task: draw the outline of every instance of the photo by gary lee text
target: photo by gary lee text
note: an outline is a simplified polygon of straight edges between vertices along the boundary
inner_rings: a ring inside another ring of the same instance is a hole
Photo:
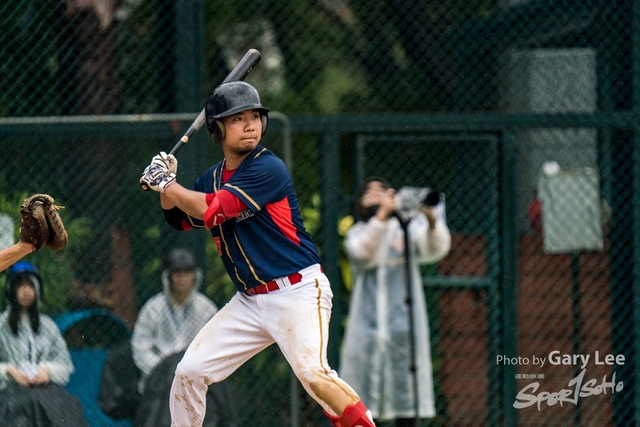
[[[625,356],[621,354],[616,355],[608,354],[601,354],[598,350],[593,354],[564,354],[556,350],[549,353],[546,357],[533,355],[531,358],[527,357],[508,357],[504,355],[500,355],[496,356],[496,364],[501,365],[529,365],[538,367],[542,367],[546,364],[553,365],[579,365],[581,369],[586,368],[590,362],[594,365],[625,365]]]

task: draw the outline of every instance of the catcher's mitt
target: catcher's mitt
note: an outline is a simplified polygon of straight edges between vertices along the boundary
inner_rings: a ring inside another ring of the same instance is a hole
[[[21,219],[20,240],[33,244],[36,250],[47,247],[55,251],[59,251],[67,245],[68,238],[66,230],[59,215],[58,211],[61,207],[55,205],[52,197],[46,194],[36,194],[29,197],[24,200],[20,210],[21,214]]]

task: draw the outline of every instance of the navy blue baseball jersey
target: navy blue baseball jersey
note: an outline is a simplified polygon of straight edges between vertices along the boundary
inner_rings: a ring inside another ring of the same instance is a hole
[[[229,219],[210,229],[221,257],[228,273],[239,291],[244,291],[277,278],[284,277],[320,262],[320,257],[310,235],[305,229],[291,178],[284,162],[267,149],[258,145],[254,151],[241,163],[226,183],[222,181],[223,160],[213,166],[196,180],[192,189],[204,193],[216,193],[224,188],[234,194],[247,206],[237,217]],[[202,221],[189,218],[190,224],[196,227],[203,227]]]

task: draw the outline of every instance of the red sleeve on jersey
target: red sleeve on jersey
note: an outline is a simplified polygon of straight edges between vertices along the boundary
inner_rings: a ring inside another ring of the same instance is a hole
[[[285,234],[289,240],[299,245],[300,245],[300,240],[297,234],[297,231],[292,219],[292,213],[287,196],[281,200],[282,201],[267,204],[266,209],[283,234]]]
[[[188,231],[192,229],[192,227],[190,223],[188,222],[186,218],[183,218],[182,221],[182,230],[184,231]]]

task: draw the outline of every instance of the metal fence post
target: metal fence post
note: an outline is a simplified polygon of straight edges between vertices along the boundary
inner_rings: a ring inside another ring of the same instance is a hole
[[[204,89],[203,50],[203,0],[173,0],[172,16],[168,18],[176,32],[165,41],[162,51],[165,55],[161,62],[167,61],[167,88],[160,87],[160,91],[168,90],[169,94],[161,95],[166,97],[167,104],[161,107],[172,113],[182,113],[198,112],[204,107],[206,96]],[[208,166],[205,162],[205,144],[211,143],[203,127],[191,140],[188,145],[178,156],[181,166],[180,175],[184,183],[189,186]],[[171,233],[171,244],[191,248],[195,254],[198,262],[204,270],[206,264],[206,249],[207,233],[174,233],[166,225],[164,229]],[[190,123],[184,122],[182,127],[171,140],[163,140],[161,149],[168,152],[183,134]],[[194,120],[198,113],[194,113]]]
[[[632,252],[633,257],[630,261],[632,265],[633,313],[633,346],[634,350],[633,373],[633,382],[635,386],[632,390],[633,394],[633,425],[640,426],[640,377],[640,268],[637,262],[640,258],[640,214],[639,210],[640,202],[640,132],[636,126],[632,132],[632,204],[635,208],[631,210],[633,229]],[[640,116],[640,0],[634,0],[632,5],[631,28],[632,76],[632,89],[633,109],[637,124]]]
[[[341,286],[339,263],[339,238],[337,230],[337,222],[340,206],[340,201],[338,188],[339,170],[339,144],[340,134],[335,131],[321,133],[319,142],[321,153],[321,181],[320,186],[322,226],[319,235],[323,268],[326,275],[331,282],[334,295],[333,304],[332,320],[330,326],[330,339],[327,354],[330,366],[336,370],[339,363],[339,350],[342,333],[340,323],[343,317],[343,308],[339,297]]]
[[[500,320],[502,332],[502,340],[501,347],[505,355],[515,358],[518,354],[518,318],[517,311],[518,303],[517,256],[518,246],[517,242],[516,185],[516,164],[515,141],[507,132],[500,140],[499,168],[500,206],[500,243],[501,263],[499,285],[501,297],[501,309],[502,315]],[[513,405],[516,395],[516,381],[517,365],[506,364],[501,368],[502,400],[502,410],[504,414],[504,426],[517,426],[518,420],[517,413]]]

